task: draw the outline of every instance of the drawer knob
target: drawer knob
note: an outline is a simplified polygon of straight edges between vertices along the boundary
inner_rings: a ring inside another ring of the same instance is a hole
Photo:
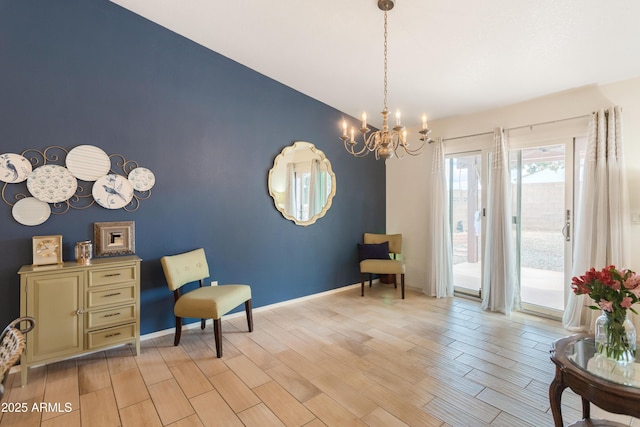
[[[77,315],[79,316],[83,314],[84,314],[84,310],[82,309],[78,309],[76,312]]]
[[[122,313],[119,312],[115,313],[107,314],[103,316],[104,318],[117,316],[121,314]]]
[[[104,277],[114,277],[119,276],[122,274],[120,273],[112,273],[110,274],[105,274]]]
[[[114,333],[105,335],[105,338],[108,338],[120,335],[122,334],[119,332],[116,333]]]

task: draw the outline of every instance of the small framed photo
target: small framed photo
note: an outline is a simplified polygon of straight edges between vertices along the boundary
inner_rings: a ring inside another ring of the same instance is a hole
[[[98,222],[94,223],[95,257],[126,255],[135,253],[135,225],[134,221],[123,221],[121,222]]]

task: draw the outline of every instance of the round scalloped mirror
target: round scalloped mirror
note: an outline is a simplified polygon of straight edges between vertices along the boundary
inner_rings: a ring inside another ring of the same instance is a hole
[[[268,181],[269,192],[276,208],[287,219],[298,225],[305,226],[315,223],[317,219],[322,218],[330,207],[336,191],[336,180],[329,161],[322,152],[309,142],[298,141],[290,146],[284,148],[280,154],[275,158],[273,166],[269,172]]]

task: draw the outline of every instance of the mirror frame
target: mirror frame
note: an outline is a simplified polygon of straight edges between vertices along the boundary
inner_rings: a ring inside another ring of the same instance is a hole
[[[323,152],[315,147],[312,143],[304,141],[296,141],[291,145],[286,147],[278,154],[274,160],[273,165],[268,174],[268,187],[269,193],[273,200],[275,208],[282,214],[284,218],[293,222],[297,225],[306,226],[313,224],[320,218],[324,216],[332,204],[332,200],[336,193],[336,178],[331,166],[331,162],[328,160]],[[329,173],[332,182],[331,191],[327,196],[327,200],[322,209],[322,210],[306,221],[299,220],[286,212],[284,208],[279,205],[277,197],[273,189],[272,183],[274,171],[277,169],[278,165],[290,151],[294,151],[306,147],[320,158],[320,162],[326,165],[327,172]]]

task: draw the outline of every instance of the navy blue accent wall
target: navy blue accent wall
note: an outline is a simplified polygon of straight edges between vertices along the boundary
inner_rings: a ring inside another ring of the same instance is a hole
[[[136,221],[136,252],[142,259],[141,319],[142,334],[173,327],[172,296],[167,288],[159,261],[161,256],[205,247],[213,278],[221,283],[251,283],[255,308],[359,282],[356,245],[365,231],[385,231],[385,167],[371,157],[356,160],[346,153],[337,137],[342,113],[330,107],[152,23],[105,0],[0,0],[0,153],[19,153],[28,148],[42,149],[54,144],[69,149],[82,144],[96,145],[110,154],[118,153],[154,171],[157,180],[150,199],[142,201],[138,211],[108,210],[97,206],[53,216],[41,226],[29,227],[18,224],[12,217],[10,206],[0,202],[0,326],[19,316],[19,267],[32,262],[31,239],[32,235],[63,234],[64,260],[72,260],[75,241],[92,239],[94,221]],[[323,151],[331,162],[337,179],[337,192],[330,211],[313,225],[304,228],[284,219],[274,207],[267,188],[267,174],[277,153],[296,140],[310,141]],[[278,58],[294,66],[305,58]]]

